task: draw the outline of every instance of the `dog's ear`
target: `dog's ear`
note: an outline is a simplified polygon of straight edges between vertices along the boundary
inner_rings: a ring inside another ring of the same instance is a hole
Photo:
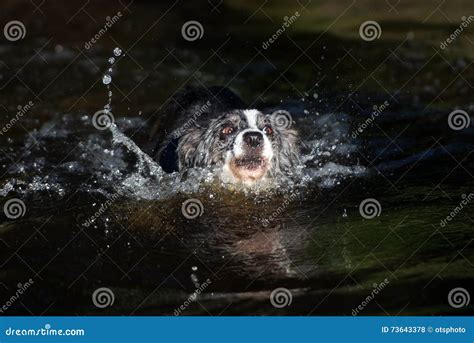
[[[275,168],[275,174],[282,173],[286,174],[295,172],[297,167],[301,164],[301,148],[297,130],[290,128],[293,124],[292,114],[285,110],[277,110],[268,115],[270,122],[277,133],[275,136],[276,140],[275,143],[276,145],[274,150]]]
[[[182,173],[186,169],[194,166],[196,161],[197,153],[197,149],[198,145],[201,140],[202,136],[202,129],[198,127],[193,127],[188,130],[179,140],[178,149],[177,147],[179,165],[179,169]]]
[[[280,164],[280,168],[287,171],[294,172],[296,167],[300,164],[300,147],[298,133],[295,129],[285,128],[282,132],[281,149],[281,153]]]

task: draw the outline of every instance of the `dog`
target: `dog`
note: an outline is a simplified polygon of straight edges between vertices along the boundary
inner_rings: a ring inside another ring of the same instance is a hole
[[[152,154],[156,160],[166,172],[179,171],[184,176],[190,168],[205,167],[215,167],[222,181],[249,185],[293,175],[300,164],[300,147],[297,131],[291,127],[292,123],[291,115],[285,111],[277,111],[270,114],[246,106],[238,96],[227,88],[219,87],[202,88],[188,87],[176,93],[158,114],[150,136],[151,143],[154,147]]]

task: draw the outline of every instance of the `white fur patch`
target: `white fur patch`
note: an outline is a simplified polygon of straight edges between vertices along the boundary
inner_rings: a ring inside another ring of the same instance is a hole
[[[260,112],[257,110],[254,109],[250,110],[244,110],[244,112],[243,112],[246,118],[248,124],[250,128],[255,129],[257,129],[257,117]]]

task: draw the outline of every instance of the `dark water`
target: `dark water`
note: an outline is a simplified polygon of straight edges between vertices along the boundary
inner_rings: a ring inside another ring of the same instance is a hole
[[[13,219],[1,212],[0,237],[0,304],[11,303],[2,314],[45,315],[103,314],[126,315],[174,314],[185,303],[184,315],[351,315],[376,288],[377,294],[359,311],[360,315],[473,314],[472,305],[454,308],[447,302],[450,291],[460,286],[473,295],[474,255],[473,236],[474,158],[473,102],[472,31],[467,31],[444,51],[438,47],[459,25],[458,7],[467,10],[471,4],[441,8],[450,21],[429,5],[399,6],[396,16],[388,6],[377,9],[375,18],[366,18],[367,5],[317,3],[304,8],[286,3],[263,6],[263,12],[243,2],[233,1],[213,7],[169,2],[136,2],[128,10],[119,5],[89,4],[81,11],[81,1],[64,8],[59,4],[44,5],[35,17],[18,14],[23,5],[6,3],[3,17],[22,20],[28,30],[25,40],[0,43],[0,65],[2,128],[18,117],[0,138],[0,193],[3,205],[16,198],[25,204],[23,216]],[[185,181],[174,175],[166,175],[126,138],[131,138],[142,148],[156,110],[184,84],[227,85],[254,106],[281,108],[290,111],[306,147],[302,175],[291,183],[284,182],[275,189],[245,191],[222,186],[208,170],[197,170]],[[112,91],[112,112],[118,129],[98,131],[92,124],[93,115],[107,103]],[[357,33],[361,22],[376,18],[382,29],[381,39],[364,42]],[[192,42],[183,39],[180,26],[188,20],[197,20],[205,27],[202,39]],[[290,29],[265,50],[262,46],[295,10],[302,14]],[[88,50],[84,45],[102,28],[106,16],[112,16],[120,10],[124,16]],[[100,309],[93,304],[93,293],[104,286],[114,293],[114,305]],[[456,108],[466,112],[471,124],[460,131],[450,128],[448,116]],[[286,288],[292,302],[281,308],[271,305],[272,290]],[[191,199],[198,203],[200,216],[190,220],[183,215],[182,204]],[[379,206],[373,219],[363,218],[359,205],[368,199]],[[103,74],[112,66],[110,90],[102,84]],[[116,46],[124,50],[111,66],[108,60]],[[10,298],[29,281],[31,285],[13,302]],[[19,105],[26,109],[30,100],[33,104],[21,116],[16,115]],[[375,120],[358,131],[375,110]],[[198,289],[203,291],[194,301],[186,301]]]

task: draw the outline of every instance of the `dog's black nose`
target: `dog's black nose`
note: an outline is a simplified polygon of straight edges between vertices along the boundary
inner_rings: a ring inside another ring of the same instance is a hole
[[[263,136],[260,132],[254,131],[250,131],[252,132],[246,132],[243,137],[244,142],[249,146],[253,148],[257,148],[261,146],[263,142]]]

